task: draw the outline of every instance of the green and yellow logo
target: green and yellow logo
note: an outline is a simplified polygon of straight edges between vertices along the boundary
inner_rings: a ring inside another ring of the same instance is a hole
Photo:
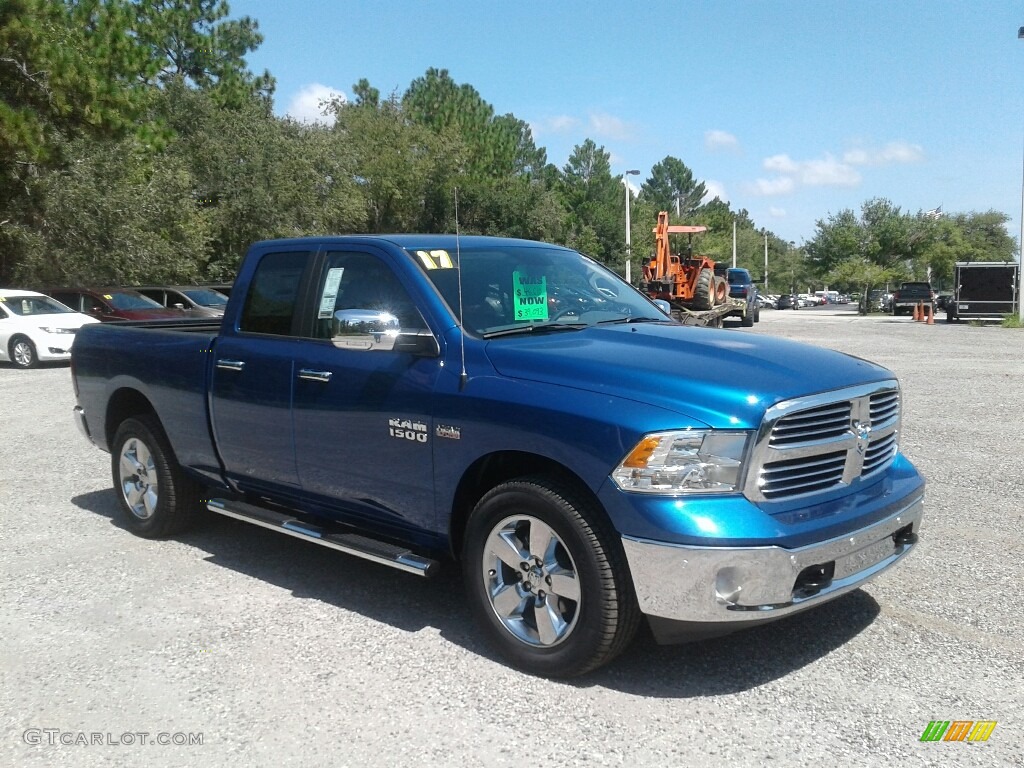
[[[974,742],[987,741],[997,725],[997,721],[930,721],[919,739],[924,742],[945,741],[969,741]]]

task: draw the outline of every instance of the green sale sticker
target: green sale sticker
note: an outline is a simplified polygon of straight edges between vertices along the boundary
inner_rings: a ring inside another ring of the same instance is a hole
[[[513,289],[515,316],[515,321],[548,320],[548,301],[545,276],[533,276],[517,271],[513,271]]]

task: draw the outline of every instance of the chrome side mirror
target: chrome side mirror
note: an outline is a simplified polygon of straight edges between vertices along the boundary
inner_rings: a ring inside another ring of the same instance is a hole
[[[440,352],[437,340],[429,331],[421,330],[402,331],[399,319],[394,315],[385,311],[369,309],[342,309],[334,312],[331,322],[331,341],[337,348],[364,351],[393,351],[404,352],[420,356],[438,356]]]

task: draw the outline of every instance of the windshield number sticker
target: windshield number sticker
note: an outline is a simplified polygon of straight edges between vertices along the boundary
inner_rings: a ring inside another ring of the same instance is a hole
[[[547,320],[549,316],[548,311],[548,299],[546,287],[546,276],[533,277],[514,270],[513,275],[513,289],[515,316],[515,321]]]
[[[112,300],[113,298],[114,297],[110,294],[107,294],[103,295],[103,298],[107,300]]]
[[[447,251],[438,249],[429,251],[421,250],[415,252],[417,256],[427,270],[444,269],[450,269],[454,267],[451,257]]]

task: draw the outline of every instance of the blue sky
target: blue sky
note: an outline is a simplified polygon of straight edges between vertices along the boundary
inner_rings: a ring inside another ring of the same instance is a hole
[[[613,173],[639,168],[641,181],[668,154],[679,158],[735,209],[746,208],[756,224],[798,244],[813,237],[817,220],[880,196],[911,212],[941,207],[946,212],[998,210],[1010,215],[1009,232],[1019,237],[1024,149],[1024,41],[1016,36],[1024,21],[1024,2],[1007,0],[777,0],[770,2],[727,0],[624,2],[564,0],[333,2],[329,0],[231,0],[232,16],[255,17],[266,40],[247,60],[254,72],[267,68],[277,79],[275,112],[314,120],[316,98],[331,91],[348,96],[354,83],[364,77],[384,94],[399,93],[430,67],[448,69],[455,82],[471,84],[501,114],[510,112],[531,124],[537,144],[547,149],[549,161],[563,167],[574,146],[590,137],[610,153]]]

